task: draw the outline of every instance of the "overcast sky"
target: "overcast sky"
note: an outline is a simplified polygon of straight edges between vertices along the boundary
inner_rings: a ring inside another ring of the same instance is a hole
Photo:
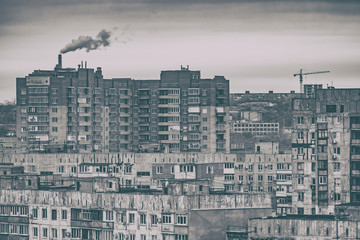
[[[121,77],[130,77],[134,79],[159,79],[161,70],[169,70],[180,69],[180,65],[190,65],[191,70],[201,70],[202,78],[211,78],[216,75],[222,75],[230,80],[231,92],[243,92],[247,90],[254,92],[266,92],[270,90],[277,92],[299,91],[299,79],[292,76],[302,68],[307,72],[330,70],[325,74],[309,75],[304,79],[304,83],[321,83],[325,85],[333,83],[335,87],[360,87],[360,1],[277,1],[193,0],[130,0],[126,1],[94,0],[79,1],[69,0],[56,1],[52,0],[0,0],[0,102],[13,99],[15,95],[16,77],[24,77],[36,69],[53,69],[57,61],[57,54],[69,43],[80,36],[89,36],[93,38],[103,29],[111,31],[110,46],[87,52],[84,49],[63,54],[63,67],[75,67],[82,61],[87,61],[90,68],[102,67],[104,78]]]

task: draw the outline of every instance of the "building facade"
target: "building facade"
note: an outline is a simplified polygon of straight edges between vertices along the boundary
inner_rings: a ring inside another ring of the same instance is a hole
[[[242,221],[247,220],[247,212],[252,212],[251,216],[261,217],[271,212],[270,199],[266,194],[248,195],[243,194],[223,195],[208,195],[178,196],[146,194],[88,193],[74,191],[0,190],[0,239],[85,239],[108,240],[116,239],[141,240],[179,240],[200,239],[204,238],[213,240],[225,238],[225,232],[221,229],[212,229],[213,236],[206,236],[206,232],[201,232],[190,228],[198,222],[200,213],[193,212],[203,210],[207,211],[212,210],[219,215],[226,215],[228,211],[233,212],[234,218],[236,211],[243,212]],[[208,224],[205,220],[203,225]]]
[[[296,186],[293,197],[294,207],[295,211],[299,214],[330,214],[334,213],[335,205],[351,202],[359,202],[360,183],[359,179],[359,145],[360,99],[360,89],[316,89],[315,98],[302,98],[293,100],[293,122],[292,153],[294,172],[293,185]]]

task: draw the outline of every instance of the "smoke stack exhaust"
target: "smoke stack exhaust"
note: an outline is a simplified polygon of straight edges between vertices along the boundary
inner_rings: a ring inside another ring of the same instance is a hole
[[[61,48],[60,53],[64,54],[68,52],[84,49],[88,52],[92,50],[98,49],[102,47],[106,47],[110,45],[110,39],[112,32],[104,29],[97,34],[96,38],[94,38],[90,36],[79,36],[78,39],[74,39],[62,49]]]
[[[58,68],[60,68],[61,70],[62,66],[62,56],[60,53],[58,56]]]

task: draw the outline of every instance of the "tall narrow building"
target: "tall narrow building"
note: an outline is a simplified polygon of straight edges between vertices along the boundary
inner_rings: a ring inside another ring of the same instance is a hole
[[[293,181],[294,189],[293,200],[295,212],[299,214],[312,214],[316,213],[327,214],[333,214],[335,205],[342,203],[355,202],[360,201],[360,126],[360,89],[316,89],[315,98],[301,98],[293,100],[293,115],[294,119],[292,144],[293,166],[294,173]]]

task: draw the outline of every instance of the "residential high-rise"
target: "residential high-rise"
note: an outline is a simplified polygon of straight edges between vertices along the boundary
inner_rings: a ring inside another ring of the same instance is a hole
[[[188,67],[173,71],[162,71],[160,80],[135,80],[128,78],[120,78],[104,79],[100,67],[95,71],[80,64],[77,69],[71,68],[63,68],[60,54],[59,60],[54,70],[36,70],[24,78],[17,78],[17,135],[21,142],[21,151],[26,152],[118,152],[123,151],[146,152],[229,152],[230,145],[229,98],[229,81],[221,76],[216,76],[212,79],[200,79],[200,71],[191,71]]]
[[[315,98],[301,98],[293,100],[293,130],[292,147],[293,169],[294,173],[293,178],[294,193],[293,198],[293,207],[298,214],[313,214],[317,213],[326,214],[333,214],[335,205],[342,203],[355,202],[360,202],[360,97],[360,89],[338,89],[330,88],[328,89],[316,89]]]

